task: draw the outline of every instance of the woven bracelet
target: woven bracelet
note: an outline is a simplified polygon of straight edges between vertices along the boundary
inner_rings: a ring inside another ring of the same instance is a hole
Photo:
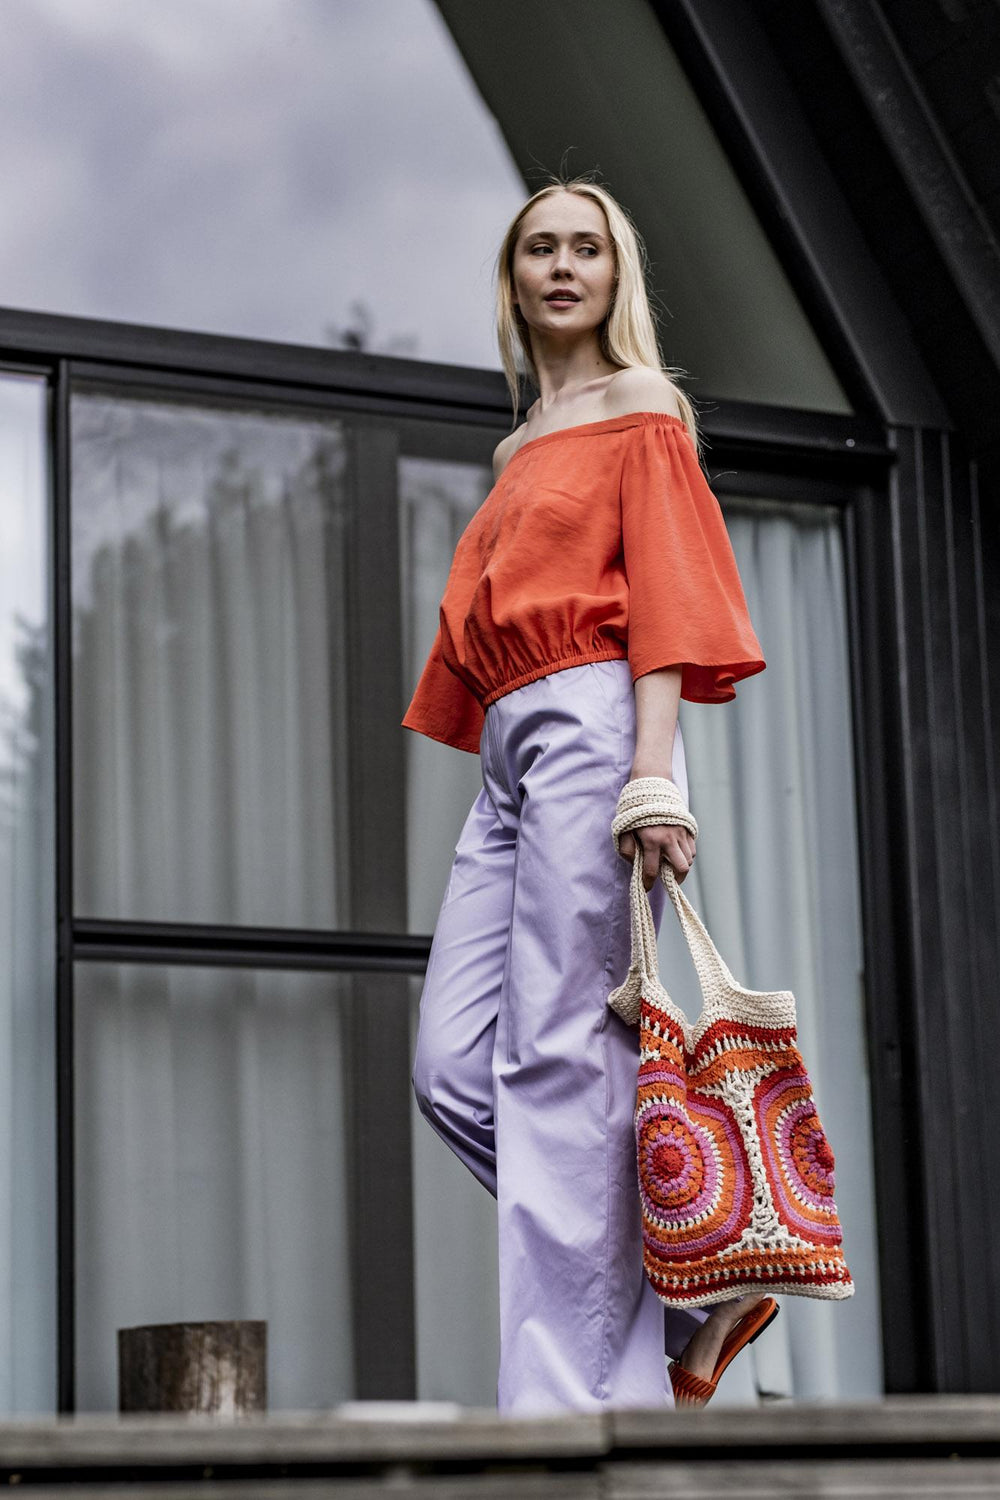
[[[697,838],[698,824],[688,808],[676,783],[665,777],[642,777],[629,781],[622,789],[612,823],[612,839],[616,852],[620,852],[619,842],[621,834],[645,826],[671,824],[684,827]]]

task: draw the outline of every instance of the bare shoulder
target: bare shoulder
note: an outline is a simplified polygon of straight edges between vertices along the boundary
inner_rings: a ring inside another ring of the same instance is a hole
[[[628,367],[616,373],[609,382],[604,397],[608,418],[625,415],[638,411],[660,412],[678,417],[682,416],[673,384],[663,372],[647,367]]]
[[[520,434],[523,430],[523,424],[521,428],[517,428],[499,441],[493,454],[493,478],[499,478],[507,465],[507,460],[511,458],[519,442]]]
[[[507,463],[519,445],[526,424],[523,424],[501,440],[494,451],[493,462],[494,479],[498,480]]]

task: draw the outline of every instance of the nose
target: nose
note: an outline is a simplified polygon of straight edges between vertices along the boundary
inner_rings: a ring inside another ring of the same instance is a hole
[[[568,247],[563,246],[558,249],[553,259],[552,270],[553,274],[562,277],[566,276],[567,274],[572,275],[572,267]]]

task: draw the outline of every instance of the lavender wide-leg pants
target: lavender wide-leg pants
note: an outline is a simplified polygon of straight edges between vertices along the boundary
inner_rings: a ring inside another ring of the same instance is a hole
[[[421,998],[413,1082],[422,1114],[498,1202],[500,1341],[498,1409],[506,1414],[672,1404],[664,1354],[679,1355],[706,1312],[664,1309],[644,1276],[633,1122],[638,1068],[638,1034],[606,1006],[607,994],[624,979],[630,961],[629,864],[615,852],[609,831],[620,791],[628,779],[635,742],[635,692],[627,660],[609,660],[560,670],[503,695],[486,710],[480,748],[483,784],[463,826],[436,927]],[[673,753],[674,778],[687,801],[688,789],[680,726]],[[658,930],[667,894],[659,881],[649,894]]]

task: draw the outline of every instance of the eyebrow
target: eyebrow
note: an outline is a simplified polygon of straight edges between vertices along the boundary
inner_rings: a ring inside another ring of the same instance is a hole
[[[570,238],[574,240],[586,239],[591,240],[599,240],[603,243],[607,243],[606,237],[600,231],[588,231],[578,230],[573,232]],[[553,239],[557,238],[556,232],[548,230],[533,230],[526,233],[525,238],[540,238]]]

